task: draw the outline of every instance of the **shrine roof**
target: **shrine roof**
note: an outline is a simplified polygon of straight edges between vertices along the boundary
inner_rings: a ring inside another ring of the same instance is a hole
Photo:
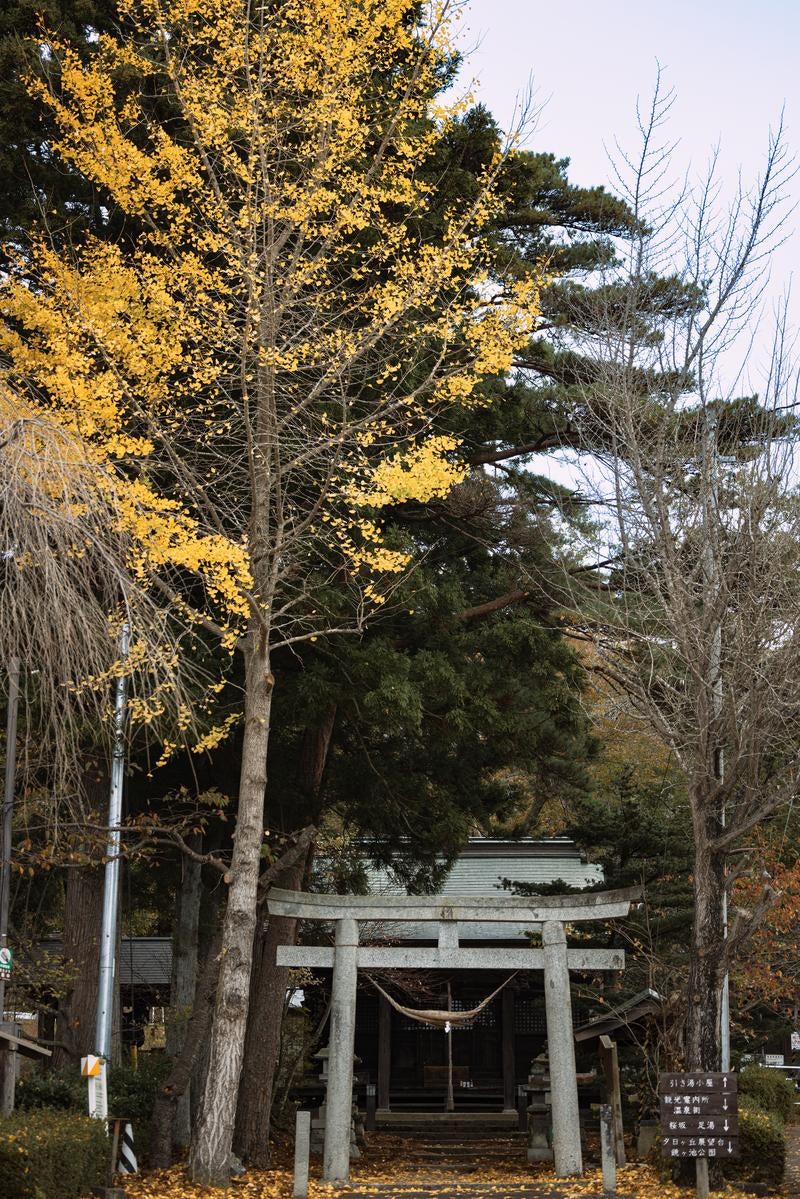
[[[502,885],[505,880],[532,885],[551,885],[560,881],[570,887],[584,888],[602,883],[604,878],[602,866],[587,862],[572,840],[563,838],[546,841],[532,841],[488,840],[473,838],[457,859],[437,893],[448,895],[494,896],[512,893]],[[393,881],[390,871],[374,868],[367,871],[371,892],[402,894],[404,890],[401,885]]]
[[[471,838],[434,895],[446,897],[502,899],[507,898],[510,906],[513,901],[513,891],[503,885],[505,881],[545,887],[562,881],[568,889],[595,888],[604,881],[601,865],[588,863],[574,842],[570,838],[534,839],[501,839]],[[527,942],[529,933],[538,929],[535,923],[507,923],[500,926],[495,922],[459,921],[459,936],[462,942]],[[366,870],[369,893],[378,896],[406,896],[406,888],[390,868],[369,866]],[[435,936],[431,925],[412,920],[387,926],[385,936],[394,941],[429,941]],[[381,940],[382,929],[364,928],[364,936]],[[535,907],[535,898],[528,903]]]

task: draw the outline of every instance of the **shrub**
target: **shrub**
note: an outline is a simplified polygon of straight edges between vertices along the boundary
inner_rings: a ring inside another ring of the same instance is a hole
[[[156,1091],[171,1067],[171,1059],[164,1054],[140,1055],[138,1070],[128,1065],[109,1069],[108,1090],[109,1114],[125,1117],[133,1123],[138,1157],[140,1149],[145,1149]],[[73,1111],[86,1114],[88,1106],[87,1083],[76,1068],[63,1071],[36,1071],[19,1079],[16,1092],[16,1107],[21,1110],[46,1108]]]
[[[23,1076],[17,1083],[15,1099],[16,1108],[24,1110],[39,1108],[70,1110],[87,1113],[87,1085],[77,1069],[64,1071],[37,1070]]]
[[[0,1120],[0,1199],[78,1199],[89,1194],[92,1187],[103,1183],[107,1166],[109,1147],[104,1122],[70,1111],[41,1108],[15,1112],[12,1116]]]
[[[756,1065],[745,1067],[739,1076],[739,1093],[747,1098],[765,1112],[777,1115],[784,1122],[793,1117],[796,1094],[793,1084],[779,1071]]]
[[[776,1113],[765,1110],[754,1102],[751,1097],[743,1096],[739,1106],[739,1123],[741,1156],[737,1171],[746,1174],[750,1179],[767,1182],[777,1185],[782,1181],[784,1171],[786,1151],[786,1129],[784,1120]]]
[[[172,1060],[165,1053],[140,1055],[138,1069],[128,1066],[112,1068],[109,1073],[109,1113],[113,1116],[124,1117],[133,1124],[136,1156],[140,1165],[146,1159],[149,1146],[151,1117],[157,1089],[170,1071]]]

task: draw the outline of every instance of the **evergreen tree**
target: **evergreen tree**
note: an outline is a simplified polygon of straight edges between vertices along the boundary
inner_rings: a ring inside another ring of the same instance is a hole
[[[118,19],[114,0],[41,0],[33,5],[26,0],[8,0],[0,10],[0,176],[5,183],[0,194],[0,240],[16,242],[34,225],[44,223],[67,236],[76,237],[87,224],[98,230],[109,220],[109,213],[103,211],[100,194],[88,181],[52,155],[50,148],[54,132],[52,120],[44,106],[30,95],[26,82],[27,75],[57,71],[58,63],[41,56],[40,21],[50,30],[56,30],[90,56],[95,32],[112,28]]]

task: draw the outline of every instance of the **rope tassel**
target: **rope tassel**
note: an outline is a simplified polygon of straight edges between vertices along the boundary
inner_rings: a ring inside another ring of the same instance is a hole
[[[448,1025],[452,1027],[468,1023],[476,1018],[481,1012],[512,980],[516,975],[516,970],[475,1008],[464,1011],[455,1011],[448,1009],[422,1009],[410,1008],[400,1004],[379,985],[371,976],[367,975],[370,982],[395,1010],[412,1020],[437,1026],[449,1031]]]

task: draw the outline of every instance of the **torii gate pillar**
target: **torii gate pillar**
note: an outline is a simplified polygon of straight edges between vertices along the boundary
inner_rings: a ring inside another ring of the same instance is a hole
[[[323,1161],[323,1176],[326,1181],[336,1184],[347,1183],[349,1176],[349,1168],[353,1091],[353,1067],[357,994],[358,947],[359,935],[357,920],[350,918],[341,918],[336,921],[336,931],[332,985],[326,1114]]]
[[[581,1139],[567,948],[564,924],[560,921],[548,920],[543,923],[542,940],[544,959],[544,982],[553,1128],[553,1142],[555,1173],[558,1178],[582,1174]]]

